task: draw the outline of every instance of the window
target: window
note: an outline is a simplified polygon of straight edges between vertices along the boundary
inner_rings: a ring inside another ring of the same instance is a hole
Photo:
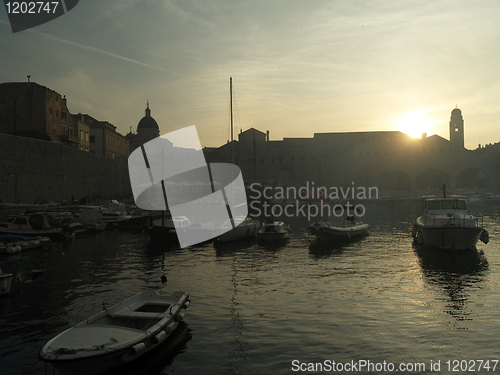
[[[52,107],[49,107],[49,112],[52,116]]]
[[[428,204],[428,209],[431,210],[436,210],[440,209],[440,202],[438,201],[429,201]]]
[[[67,115],[65,111],[61,111],[61,117],[64,119],[68,118],[67,117]]]
[[[84,138],[83,132],[84,134],[83,130],[80,130],[80,141],[81,139],[83,142]]]
[[[89,136],[88,132],[85,132],[85,141],[88,142],[89,142]]]

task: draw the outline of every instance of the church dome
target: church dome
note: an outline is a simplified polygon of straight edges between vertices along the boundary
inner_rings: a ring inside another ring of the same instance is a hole
[[[145,111],[145,115],[140,121],[138,124],[137,129],[138,132],[143,129],[150,129],[155,130],[159,132],[159,127],[156,121],[152,116],[151,118],[151,111],[149,107],[149,102]]]

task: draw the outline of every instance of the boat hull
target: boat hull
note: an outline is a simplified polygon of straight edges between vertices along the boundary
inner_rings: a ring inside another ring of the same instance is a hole
[[[155,291],[144,291],[86,320],[56,336],[45,344],[41,349],[38,355],[40,359],[53,364],[62,375],[96,375],[105,373],[120,367],[136,359],[159,346],[163,342],[173,333],[184,316],[185,310],[191,301],[188,293],[176,292],[170,296],[161,296]],[[139,328],[146,321],[153,322],[145,328]],[[113,320],[117,323],[101,323],[108,319]],[[145,295],[147,299],[140,299]],[[145,306],[152,306],[145,310]]]
[[[0,228],[0,234],[9,234],[26,236],[35,237],[48,237],[53,242],[62,242],[70,238],[66,234],[61,231],[57,229],[38,230],[30,229],[22,229],[4,228]]]
[[[257,238],[260,240],[268,242],[273,242],[283,240],[287,238],[288,236],[288,232],[281,232],[277,233],[267,232],[263,232],[259,231],[257,234]]]
[[[221,242],[227,242],[239,240],[249,238],[254,238],[257,232],[257,228],[255,224],[254,225],[242,226],[237,226],[219,236],[218,239]]]
[[[444,227],[432,227],[421,225],[415,223],[413,234],[416,244],[430,246],[443,249],[456,250],[472,249],[475,248],[483,231],[483,228],[479,227],[448,226]]]
[[[347,241],[356,238],[368,235],[369,224],[356,224],[352,226],[346,227],[335,227],[331,226],[327,223],[313,223],[309,228],[309,232],[317,236],[318,238],[326,240]]]

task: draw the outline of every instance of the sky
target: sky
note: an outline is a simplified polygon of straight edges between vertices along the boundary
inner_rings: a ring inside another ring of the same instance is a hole
[[[464,116],[465,148],[474,149],[480,144],[500,142],[500,70],[497,65],[500,60],[500,3],[496,0],[411,1],[233,0],[81,0],[78,5],[65,15],[29,30],[12,33],[4,6],[0,11],[0,82],[25,82],[29,74],[32,81],[65,95],[70,113],[86,113],[100,120],[111,122],[122,135],[136,129],[148,102],[162,134],[196,124],[202,147],[218,147],[230,138],[229,101],[229,77],[233,78],[235,134],[253,127],[264,132],[269,129],[271,141],[291,137],[312,138],[314,133],[399,130],[414,136],[438,134],[448,140],[451,111],[457,106]]]

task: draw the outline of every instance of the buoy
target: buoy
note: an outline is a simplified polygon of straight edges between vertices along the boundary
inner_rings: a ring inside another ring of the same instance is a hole
[[[21,248],[19,245],[15,245],[17,246],[14,246],[14,249],[16,253],[20,253],[22,249]]]
[[[9,254],[15,254],[16,251],[13,246],[8,246],[6,249],[6,253]]]

